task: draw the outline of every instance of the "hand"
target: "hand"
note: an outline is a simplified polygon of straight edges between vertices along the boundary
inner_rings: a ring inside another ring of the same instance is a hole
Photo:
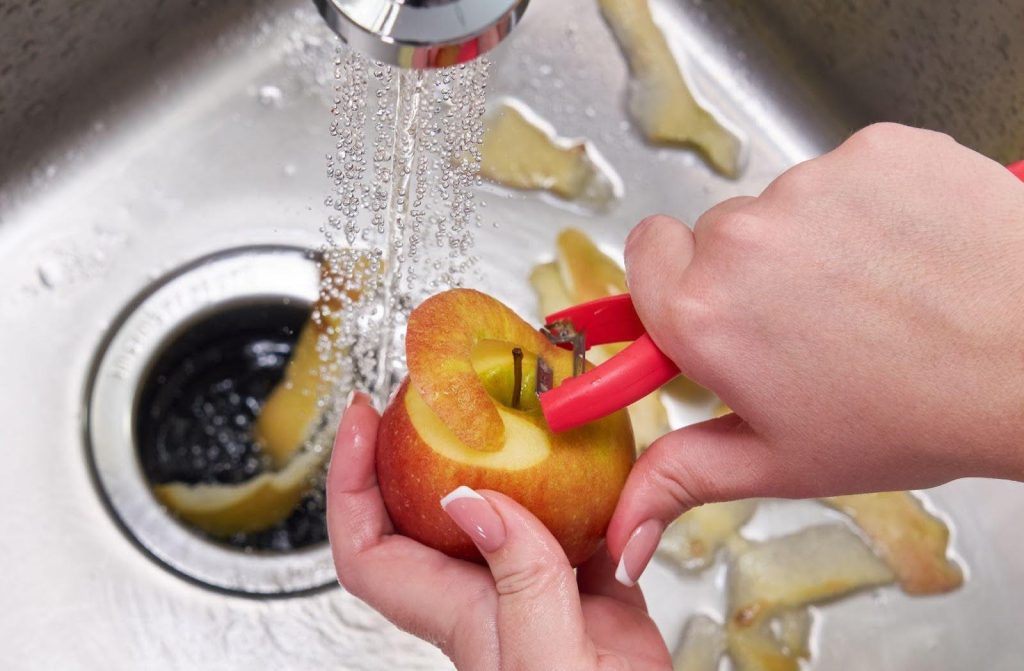
[[[762,496],[798,498],[927,487],[968,475],[1024,479],[1024,187],[1005,168],[937,133],[881,123],[857,133],[835,151],[794,167],[770,184],[759,197],[734,198],[715,207],[699,218],[693,231],[664,215],[646,219],[631,233],[626,246],[627,277],[637,311],[655,342],[690,378],[716,392],[735,414],[679,430],[660,439],[642,456],[632,472],[609,528],[608,545],[633,580],[644,568],[665,525],[685,510],[702,503]]]
[[[614,580],[615,566],[604,548],[575,575],[558,543],[533,515],[500,493],[460,488],[446,498],[446,511],[479,547],[489,567],[451,558],[394,532],[376,482],[374,459],[379,417],[364,394],[356,394],[337,435],[327,486],[329,535],[339,580],[348,591],[370,604],[397,626],[438,646],[462,671],[516,670],[520,671],[663,670],[672,668],[668,651],[649,615],[639,588],[627,588]]]

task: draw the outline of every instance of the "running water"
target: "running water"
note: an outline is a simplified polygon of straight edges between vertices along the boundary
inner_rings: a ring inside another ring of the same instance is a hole
[[[474,231],[481,223],[474,191],[478,181],[488,63],[482,60],[438,70],[406,70],[372,62],[348,49],[339,51],[335,61],[334,101],[330,131],[336,145],[326,157],[331,189],[325,201],[331,212],[321,229],[324,237],[321,297],[313,317],[325,327],[320,343],[321,377],[326,383],[321,403],[329,416],[336,413],[341,399],[338,390],[359,389],[369,392],[382,405],[405,374],[404,334],[409,311],[428,295],[447,288],[462,286],[476,260],[473,254]]]

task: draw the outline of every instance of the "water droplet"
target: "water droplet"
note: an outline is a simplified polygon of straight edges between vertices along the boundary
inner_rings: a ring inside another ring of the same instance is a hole
[[[58,259],[52,258],[41,261],[37,268],[37,274],[43,287],[48,289],[52,289],[63,283],[67,275],[66,271]]]
[[[283,94],[280,88],[274,85],[264,85],[259,88],[257,94],[257,98],[260,103],[266,106],[279,106],[281,102]]]

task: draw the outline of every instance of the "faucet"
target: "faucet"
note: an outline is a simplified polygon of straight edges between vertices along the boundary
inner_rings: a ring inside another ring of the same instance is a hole
[[[321,15],[344,42],[367,57],[405,68],[422,69],[450,66],[477,58],[500,43],[518,23],[530,0],[313,0]]]

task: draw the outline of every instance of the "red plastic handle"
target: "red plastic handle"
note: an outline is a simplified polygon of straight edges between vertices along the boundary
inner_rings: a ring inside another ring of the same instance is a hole
[[[1011,164],[1007,167],[1011,172],[1021,180],[1024,181],[1024,159]]]
[[[636,312],[630,294],[621,294],[588,302],[548,315],[547,324],[568,320],[575,330],[583,334],[586,348],[607,343],[632,342],[629,346],[606,362],[577,377],[567,379],[539,397],[542,410],[551,429],[557,432],[577,427],[617,411],[642,398],[679,374],[679,368],[660,351],[647,334]]]
[[[539,396],[541,407],[549,427],[556,432],[565,431],[604,417],[637,401],[680,374],[679,368],[655,344],[647,334],[643,334],[636,341],[604,363],[577,377],[567,379],[557,386]]]
[[[547,323],[551,324],[558,321],[569,321],[576,331],[584,334],[586,348],[603,344],[632,341],[636,340],[646,332],[636,312],[629,293],[599,299],[564,309],[547,316]]]

